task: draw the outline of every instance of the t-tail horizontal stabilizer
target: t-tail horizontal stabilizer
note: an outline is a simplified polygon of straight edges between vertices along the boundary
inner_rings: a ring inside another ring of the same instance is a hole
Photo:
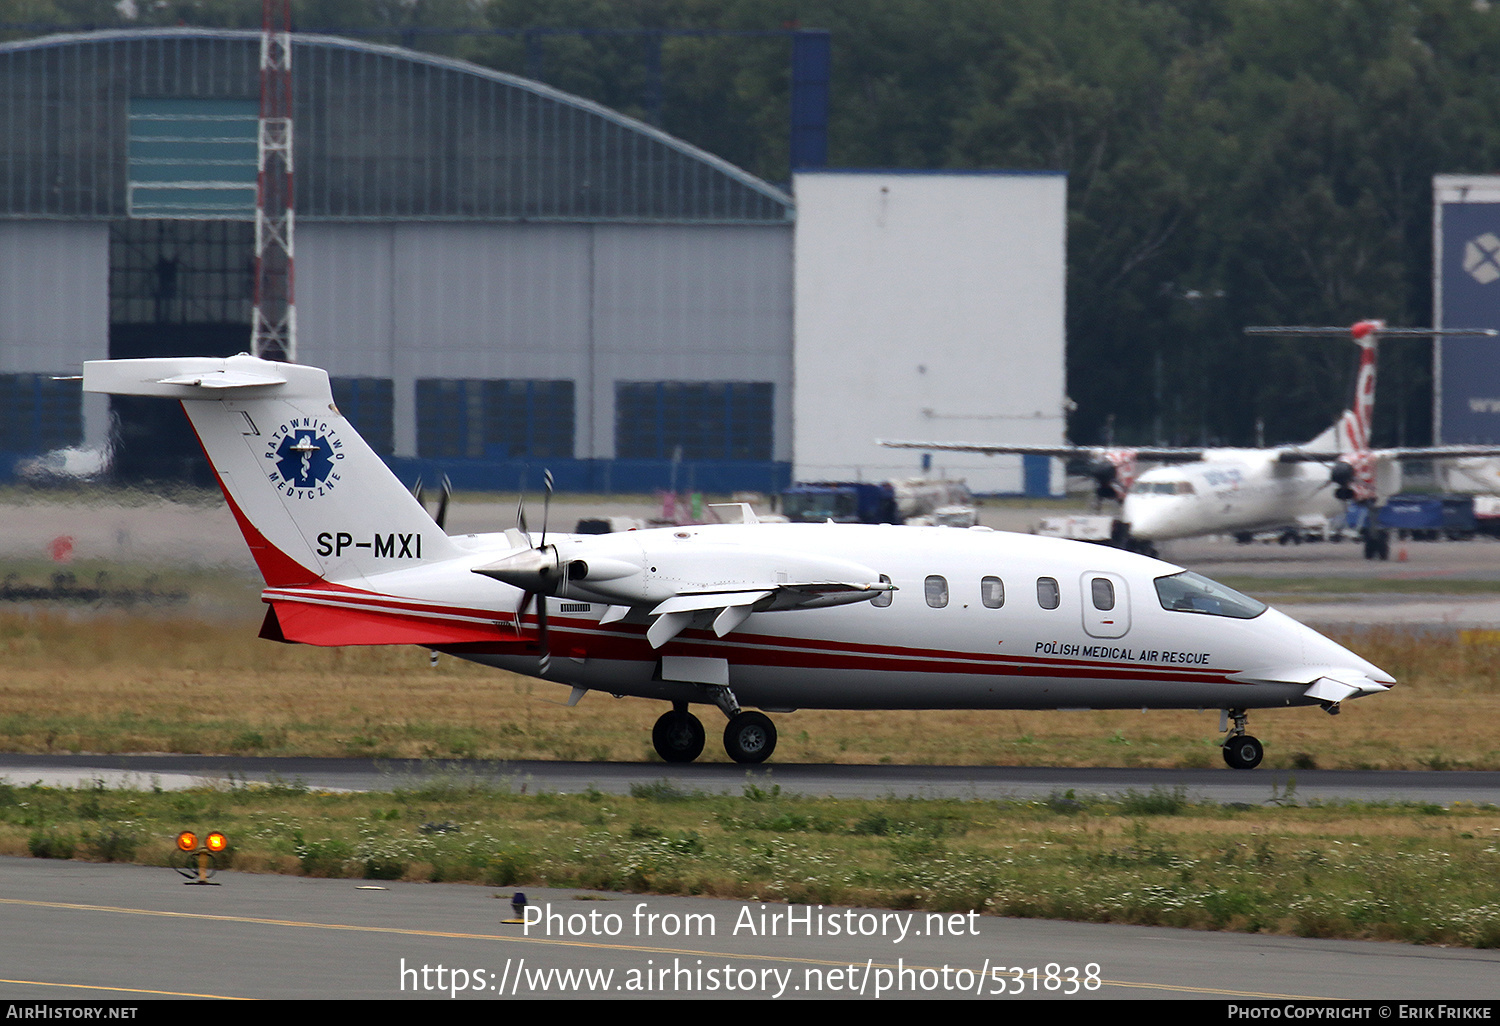
[[[356,583],[374,575],[458,555],[458,549],[336,408],[326,372],[317,368],[270,362],[243,354],[223,359],[195,357],[87,362],[82,385],[87,392],[180,399],[267,584],[284,587],[327,581]]]

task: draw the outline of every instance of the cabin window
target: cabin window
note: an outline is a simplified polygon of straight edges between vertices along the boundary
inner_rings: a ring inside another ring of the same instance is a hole
[[[998,577],[986,576],[981,579],[981,597],[984,606],[990,608],[1001,608],[1004,603],[1004,589],[1003,582]]]
[[[1154,583],[1162,607],[1167,610],[1248,619],[1258,616],[1268,608],[1265,604],[1190,571],[1184,571],[1173,575],[1157,578]]]
[[[1091,580],[1091,595],[1094,607],[1101,611],[1108,611],[1113,609],[1115,605],[1115,593],[1113,583],[1106,578],[1096,577]]]
[[[1048,577],[1037,578],[1037,599],[1040,606],[1045,609],[1057,609],[1060,603],[1060,590],[1056,579]]]
[[[938,575],[932,575],[925,578],[925,592],[927,604],[934,608],[944,608],[948,603],[949,593],[946,578]]]
[[[1168,481],[1142,482],[1132,489],[1136,494],[1192,495],[1196,493],[1193,484],[1185,480],[1180,481]]]
[[[887,607],[891,605],[893,597],[893,591],[885,591],[878,594],[871,600],[871,604],[877,607]],[[889,585],[891,582],[891,578],[883,573],[879,578],[880,583]]]

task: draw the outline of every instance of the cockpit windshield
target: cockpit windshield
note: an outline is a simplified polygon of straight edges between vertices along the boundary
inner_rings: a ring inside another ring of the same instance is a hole
[[[1137,494],[1195,495],[1195,488],[1191,482],[1184,480],[1177,481],[1142,481],[1137,483],[1132,490]]]
[[[1154,583],[1161,605],[1168,610],[1249,619],[1256,617],[1268,608],[1265,604],[1235,591],[1191,571],[1184,571],[1177,574],[1157,578]]]

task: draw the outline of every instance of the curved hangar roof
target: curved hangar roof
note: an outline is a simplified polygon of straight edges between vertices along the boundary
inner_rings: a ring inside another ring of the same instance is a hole
[[[641,122],[539,83],[452,59],[328,36],[294,35],[296,206],[300,217],[336,219],[441,219],[775,223],[792,219],[792,197],[732,165]],[[253,208],[255,119],[259,93],[259,32],[168,28],[62,35],[0,44],[0,217],[114,218],[131,216],[242,219]]]

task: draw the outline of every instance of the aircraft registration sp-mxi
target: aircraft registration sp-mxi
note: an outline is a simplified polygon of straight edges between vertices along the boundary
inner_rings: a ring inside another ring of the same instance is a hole
[[[324,646],[412,645],[571,686],[570,705],[592,690],[671,703],[652,730],[655,749],[668,762],[689,762],[702,752],[706,733],[689,706],[715,704],[728,716],[724,746],[736,762],[759,763],[774,751],[777,730],[765,712],[826,709],[1220,709],[1226,763],[1251,769],[1262,760],[1263,746],[1245,731],[1248,709],[1311,705],[1336,713],[1344,700],[1388,690],[1395,680],[1369,662],[1273,609],[1175,565],[1103,546],[974,528],[758,523],[748,506],[740,506],[740,522],[589,535],[533,534],[521,529],[449,537],[336,408],[324,370],[241,357],[89,361],[82,376],[85,391],[180,399],[266,583],[262,638]]]

